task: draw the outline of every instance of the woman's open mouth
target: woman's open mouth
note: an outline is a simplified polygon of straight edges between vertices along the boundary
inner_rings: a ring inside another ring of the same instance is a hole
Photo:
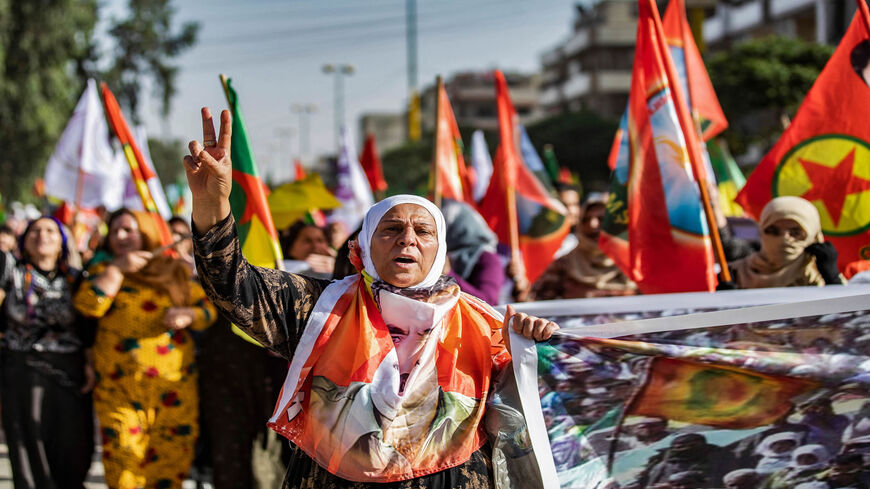
[[[393,261],[402,268],[409,267],[417,262],[414,258],[407,256],[397,256]]]

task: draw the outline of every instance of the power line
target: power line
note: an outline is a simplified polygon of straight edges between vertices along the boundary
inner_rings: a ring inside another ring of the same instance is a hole
[[[388,27],[400,22],[404,23],[405,15],[401,10],[397,14],[394,8],[389,15],[382,15],[368,16],[362,19],[357,15],[348,18],[349,20],[328,22],[316,24],[308,24],[277,30],[265,30],[260,29],[255,32],[230,36],[205,38],[200,42],[212,44],[231,43],[268,42],[285,38],[289,40],[303,35],[307,41],[320,35],[329,36],[346,31],[361,29],[377,33],[380,27]],[[441,9],[432,11],[419,11],[419,17],[427,21],[449,19],[452,23],[457,19],[455,9]],[[494,4],[504,4],[504,0],[490,0],[477,3],[475,7],[483,7]]]
[[[389,29],[382,29],[375,32],[345,36],[334,36],[330,38],[333,42],[297,43],[293,45],[294,49],[288,50],[283,47],[265,52],[260,51],[261,56],[253,57],[246,55],[226,61],[227,56],[221,56],[221,60],[184,65],[193,68],[205,68],[217,66],[225,66],[231,63],[235,66],[242,66],[287,60],[321,52],[330,49],[354,45],[378,43],[384,41],[400,41],[405,33],[405,25],[396,25]],[[453,21],[430,25],[424,24],[420,26],[420,32],[428,34],[424,38],[437,37],[458,32],[467,32],[468,26],[492,26],[505,25],[507,21],[525,21],[520,15],[528,12],[540,10],[538,6],[533,7],[516,12],[505,12],[500,15],[493,15],[480,19],[462,22]]]

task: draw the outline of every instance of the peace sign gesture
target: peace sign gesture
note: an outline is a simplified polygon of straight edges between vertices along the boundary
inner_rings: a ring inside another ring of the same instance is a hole
[[[195,140],[189,142],[190,156],[185,156],[184,161],[187,179],[193,198],[193,211],[192,220],[197,231],[204,232],[230,213],[229,197],[232,186],[232,165],[230,155],[232,124],[231,113],[227,109],[221,112],[220,135],[216,138],[211,112],[207,106],[201,109],[203,128],[203,143]]]

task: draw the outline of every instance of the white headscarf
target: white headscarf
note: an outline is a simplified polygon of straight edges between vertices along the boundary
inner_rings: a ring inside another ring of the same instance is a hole
[[[358,239],[364,269],[374,280],[380,280],[371,257],[370,246],[372,237],[379,223],[385,214],[392,208],[401,204],[414,204],[425,208],[432,216],[436,224],[438,247],[435,259],[424,280],[411,286],[415,288],[426,288],[435,285],[442,273],[445,264],[447,247],[446,242],[446,226],[444,218],[438,207],[428,200],[418,196],[402,194],[387,198],[370,207],[365,216]]]
[[[794,449],[779,453],[773,451],[772,446],[775,443],[781,441],[792,441],[796,446],[800,443],[801,435],[794,432],[780,432],[767,437],[756,447],[756,453],[764,456],[757,464],[755,468],[756,472],[766,475],[781,469],[788,467]]]
[[[793,451],[789,467],[794,471],[820,470],[827,466],[830,456],[827,450],[824,446],[816,444],[812,444],[802,446]],[[816,462],[812,464],[803,464],[798,461],[799,456],[807,454],[812,455],[816,458]]]

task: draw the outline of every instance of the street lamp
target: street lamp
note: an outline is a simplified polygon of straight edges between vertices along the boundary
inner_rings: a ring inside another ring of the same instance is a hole
[[[291,113],[299,113],[299,148],[300,160],[303,160],[308,156],[310,144],[310,135],[309,122],[310,114],[314,113],[317,109],[316,105],[309,103],[306,104],[294,103],[290,106]]]
[[[334,109],[334,126],[336,145],[336,151],[340,151],[340,133],[345,121],[344,108],[344,99],[343,76],[354,74],[354,66],[347,64],[326,64],[321,68],[324,74],[335,74]]]

